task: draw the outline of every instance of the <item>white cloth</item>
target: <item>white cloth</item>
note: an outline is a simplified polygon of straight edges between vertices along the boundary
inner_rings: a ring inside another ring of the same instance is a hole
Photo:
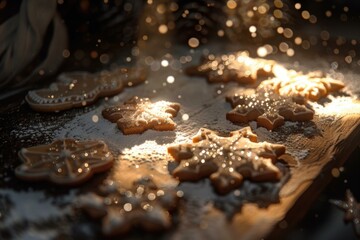
[[[44,75],[53,73],[60,65],[63,59],[62,53],[67,46],[67,31],[60,17],[56,12],[57,0],[23,0],[20,7],[19,13],[9,19],[0,25],[0,91],[8,87],[18,87],[39,79],[39,73],[41,70]],[[46,57],[32,70],[30,75],[19,78],[17,76],[21,73],[37,58],[40,51],[44,46],[44,37],[51,26],[53,30],[50,38],[50,42],[46,51]]]

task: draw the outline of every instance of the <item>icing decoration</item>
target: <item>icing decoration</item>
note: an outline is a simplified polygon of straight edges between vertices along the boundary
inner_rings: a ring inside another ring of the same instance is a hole
[[[114,123],[116,122],[120,130],[125,134],[138,134],[142,133],[148,129],[152,129],[160,131],[167,131],[175,129],[176,125],[172,118],[176,116],[180,108],[180,104],[171,102],[164,101],[160,101],[153,103],[147,98],[140,98],[135,96],[120,105],[115,106],[104,109],[102,113],[103,117]]]
[[[57,184],[64,185],[76,185],[82,183],[91,178],[94,173],[104,172],[113,166],[113,157],[105,143],[101,141],[79,141],[72,139],[64,139],[62,140],[57,140],[47,145],[42,145],[21,149],[18,154],[23,163],[15,169],[15,173],[18,178],[31,181],[44,180],[48,180]]]
[[[33,110],[44,112],[56,112],[69,109],[75,107],[83,107],[94,103],[98,98],[118,94],[127,86],[132,86],[143,82],[146,78],[147,74],[144,69],[119,68],[111,72],[106,71],[96,74],[85,72],[71,72],[62,74],[58,77],[58,81],[50,85],[49,88],[29,91],[25,99]]]
[[[286,70],[283,67],[275,62],[275,61],[257,58],[253,58],[249,57],[247,52],[237,52],[239,53],[218,56],[210,55],[206,57],[202,64],[187,69],[187,74],[197,76],[202,76],[207,77],[208,81],[212,83],[221,82],[225,82],[234,81],[245,84],[254,83],[261,76],[272,76],[277,75],[277,72],[284,71]]]
[[[227,113],[226,118],[234,123],[247,123],[256,120],[258,125],[267,129],[272,130],[285,124],[285,120],[292,121],[308,121],[313,119],[314,111],[303,105],[299,105],[290,98],[283,97],[273,92],[267,91],[261,91],[251,94],[242,94],[240,90],[234,94],[227,96],[226,99],[231,104],[234,109]]]
[[[258,143],[256,135],[252,133],[251,128],[247,127],[239,130],[231,132],[229,137],[222,137],[218,135],[213,131],[205,128],[200,129],[198,133],[193,138],[191,143],[184,143],[175,145],[168,147],[168,151],[179,165],[173,170],[172,175],[182,181],[197,181],[204,178],[210,178],[212,184],[216,191],[221,194],[225,194],[239,187],[245,179],[257,182],[272,181],[277,181],[281,178],[282,174],[274,164],[279,156],[285,153],[285,146],[277,144],[271,144],[267,142]]]
[[[319,71],[311,72],[306,75],[293,71],[289,71],[288,74],[281,77],[275,78],[268,80],[263,81],[258,88],[262,88],[269,89],[276,92],[282,96],[288,96],[293,97],[296,102],[300,103],[304,103],[304,100],[316,101],[323,97],[326,97],[329,93],[337,91],[341,89],[345,86],[341,81],[326,77],[323,73]]]

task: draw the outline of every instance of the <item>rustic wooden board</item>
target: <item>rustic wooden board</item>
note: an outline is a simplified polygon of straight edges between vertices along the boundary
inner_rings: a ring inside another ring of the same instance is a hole
[[[2,124],[2,161],[0,191],[0,200],[6,198],[15,203],[9,205],[8,213],[0,208],[5,224],[0,230],[8,236],[22,236],[34,228],[40,234],[46,231],[55,231],[55,236],[63,236],[99,238],[99,230],[97,225],[83,218],[81,214],[71,210],[71,203],[82,193],[96,190],[101,181],[107,177],[120,181],[125,185],[134,177],[146,173],[157,177],[158,183],[174,187],[179,183],[170,177],[168,163],[169,157],[166,153],[166,145],[190,139],[203,126],[224,134],[242,127],[233,124],[225,119],[226,112],[230,110],[229,104],[225,102],[224,96],[240,86],[233,83],[222,85],[210,85],[202,78],[189,78],[176,69],[165,67],[151,73],[147,84],[128,89],[114,97],[100,101],[93,106],[54,114],[43,114],[32,112],[22,100],[5,109],[1,116]],[[352,100],[348,94],[343,93],[337,96],[331,96],[318,105],[313,105],[317,112],[314,121],[302,124],[288,123],[273,132],[269,132],[263,128],[257,128],[253,121],[250,125],[261,141],[286,144],[287,149],[284,164],[280,164],[285,176],[280,183],[259,185],[247,181],[240,190],[243,194],[239,199],[232,194],[221,198],[215,194],[207,180],[194,183],[181,183],[178,187],[186,193],[186,200],[179,215],[177,227],[167,233],[159,235],[149,235],[149,238],[194,239],[258,239],[268,236],[277,237],[283,234],[282,228],[294,223],[300,218],[332,176],[332,170],[342,165],[349,155],[360,142],[360,103]],[[115,154],[121,154],[113,170],[108,174],[103,174],[81,187],[70,190],[54,187],[50,184],[32,184],[19,181],[14,178],[12,171],[19,162],[15,154],[20,148],[48,142],[60,137],[73,137],[79,139],[87,139],[91,138],[104,140]],[[101,111],[105,107],[127,99],[134,95],[160,100],[176,101],[182,104],[179,116],[174,119],[178,125],[174,132],[162,132],[148,131],[140,135],[125,136],[111,123],[101,117]],[[21,210],[14,199],[20,196],[35,199],[34,194],[46,194],[51,210],[57,209],[66,213],[55,218],[50,214],[41,217],[52,220],[60,218],[63,225],[61,229],[38,220],[26,219],[31,223],[25,232],[16,233],[16,226],[21,226],[22,220],[6,220],[6,213],[12,216]],[[155,149],[160,153],[156,159],[145,163],[135,159],[131,162],[142,166],[137,174],[121,173],[129,167],[126,153]],[[352,72],[346,73],[344,80],[353,97],[360,93],[357,81],[358,75]],[[92,227],[88,235],[71,230],[78,225]],[[65,211],[53,203],[60,197],[66,199],[61,206],[67,206]],[[196,60],[201,52],[192,53],[182,49],[178,52],[185,53]],[[174,76],[175,82],[170,84],[165,79],[170,75]],[[136,234],[128,237],[132,239],[142,238]],[[322,62],[312,68],[319,69],[324,63]],[[188,120],[181,119],[184,114],[189,116]],[[93,116],[98,116],[98,121],[93,121]]]

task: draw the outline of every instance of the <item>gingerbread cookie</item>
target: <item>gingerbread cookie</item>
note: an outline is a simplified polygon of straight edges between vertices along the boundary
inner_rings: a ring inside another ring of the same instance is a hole
[[[104,172],[113,166],[113,156],[109,151],[107,145],[102,141],[77,141],[73,139],[64,139],[62,140],[57,140],[47,145],[41,145],[33,147],[21,149],[18,154],[20,158],[24,163],[19,166],[15,169],[15,173],[18,178],[31,181],[44,180],[48,180],[57,184],[64,185],[77,185],[86,181],[95,173]]]
[[[337,91],[341,89],[345,86],[341,81],[326,77],[321,71],[311,72],[306,75],[293,71],[289,71],[287,75],[280,78],[275,78],[268,80],[263,81],[258,88],[262,88],[269,89],[276,92],[282,96],[288,96],[292,97],[299,103],[303,103],[305,98],[305,100],[316,101],[323,97],[326,97],[329,93]]]
[[[168,147],[168,151],[179,164],[171,174],[181,181],[195,181],[209,177],[213,186],[218,193],[225,194],[239,187],[245,179],[258,182],[269,181],[277,181],[281,178],[282,174],[274,164],[279,156],[285,153],[285,146],[277,144],[271,144],[267,142],[258,143],[256,135],[252,133],[251,128],[247,127],[236,131],[231,132],[229,137],[222,137],[217,135],[214,131],[203,128],[193,138],[191,143],[184,143]]]
[[[84,196],[79,199],[78,206],[86,212],[91,217],[95,219],[102,219],[102,231],[105,236],[113,236],[123,234],[128,232],[134,228],[139,227],[147,231],[157,231],[170,228],[172,224],[172,219],[170,214],[176,207],[179,199],[183,194],[172,189],[159,189],[150,178],[143,177],[143,178],[135,182],[132,189],[129,190],[120,188],[114,182],[109,182],[101,188],[104,196],[99,196],[92,193]]]
[[[139,134],[149,129],[152,129],[160,131],[165,131],[174,130],[176,125],[172,118],[176,116],[180,108],[180,104],[171,102],[161,101],[153,103],[147,98],[133,97],[120,105],[107,108],[102,111],[103,117],[114,123],[116,122],[118,127],[125,135],[130,134]]]
[[[360,203],[356,201],[356,200],[350,190],[346,190],[346,199],[345,201],[335,200],[330,200],[330,202],[345,212],[344,220],[346,223],[351,222],[353,223],[354,229],[356,234],[360,237]]]
[[[207,56],[203,63],[198,66],[192,67],[187,69],[186,72],[188,75],[195,76],[202,76],[207,77],[208,81],[212,83],[223,82],[235,81],[239,83],[249,84],[256,82],[259,76],[275,76],[277,71],[282,71],[284,68],[280,65],[275,62],[275,61],[249,57],[247,52],[238,52],[234,54],[217,56],[211,55]]]
[[[29,91],[25,99],[33,110],[43,112],[56,112],[76,107],[80,107],[89,105],[95,102],[98,98],[117,94],[121,92],[124,87],[138,84],[146,80],[147,72],[143,69],[120,68],[110,72],[105,71],[98,74],[93,74],[86,72],[75,72],[65,73],[59,76],[58,81],[50,85],[50,88]]]
[[[227,96],[226,99],[231,104],[234,109],[226,114],[227,119],[234,123],[245,123],[256,120],[258,125],[267,129],[272,130],[285,124],[285,120],[292,121],[308,121],[313,119],[314,111],[303,105],[299,105],[290,98],[282,97],[275,93],[270,91],[262,91],[258,90],[256,93],[245,95],[240,92]]]

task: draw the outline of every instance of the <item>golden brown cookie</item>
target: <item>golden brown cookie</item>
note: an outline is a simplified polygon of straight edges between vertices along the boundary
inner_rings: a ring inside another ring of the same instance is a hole
[[[187,74],[193,76],[203,76],[207,78],[209,82],[213,83],[235,81],[239,83],[249,84],[256,82],[259,76],[272,76],[276,75],[276,71],[280,71],[285,68],[275,62],[275,61],[257,58],[253,58],[249,57],[247,52],[238,52],[233,54],[217,56],[211,55],[207,56],[201,64],[197,66],[188,68],[186,71]]]
[[[350,190],[346,190],[346,199],[345,201],[335,200],[330,200],[330,202],[342,210],[345,211],[344,220],[347,223],[352,221],[353,225],[355,232],[358,237],[360,237],[360,203],[356,201],[355,197],[353,195]]]
[[[155,231],[164,230],[170,228],[172,224],[172,218],[170,213],[176,209],[179,198],[182,196],[182,192],[177,192],[173,189],[159,189],[154,183],[151,178],[144,177],[135,182],[132,189],[129,190],[121,188],[111,181],[101,188],[104,196],[99,196],[92,193],[81,197],[78,202],[78,206],[95,219],[102,218],[102,231],[105,236],[112,236],[124,234],[135,228],[139,227],[147,231]]]
[[[64,139],[62,140],[57,140],[47,145],[42,145],[21,149],[18,154],[20,158],[24,163],[19,166],[15,169],[16,176],[21,179],[30,181],[47,180],[60,185],[78,185],[90,179],[94,173],[104,172],[113,166],[113,156],[109,151],[107,145],[102,141],[77,141],[73,139]]]
[[[204,178],[210,178],[212,184],[216,191],[221,194],[225,194],[239,187],[245,178],[255,182],[273,181],[277,181],[281,178],[282,174],[274,164],[279,156],[285,153],[285,146],[266,142],[257,143],[257,136],[253,134],[250,128],[248,127],[235,131],[231,132],[229,137],[221,137],[211,130],[203,128],[194,136],[191,143],[184,143],[168,147],[168,151],[179,164],[171,174],[181,181],[197,181]]]
[[[65,73],[59,76],[58,81],[50,85],[50,88],[29,91],[25,99],[33,110],[43,112],[56,112],[76,107],[81,107],[89,105],[95,102],[98,98],[118,94],[127,86],[132,86],[145,81],[148,73],[143,69],[119,68],[111,72],[104,71],[98,74],[93,74],[86,72],[75,72]]]
[[[285,121],[309,121],[313,119],[314,111],[303,105],[299,105],[290,98],[283,97],[271,91],[259,91],[252,94],[242,94],[240,91],[226,97],[226,100],[235,108],[226,114],[227,119],[234,123],[247,123],[251,121],[257,121],[258,126],[264,127],[269,130],[272,130],[285,124]]]
[[[140,98],[135,96],[123,103],[123,104],[107,108],[102,111],[103,117],[114,123],[116,122],[118,127],[125,135],[130,134],[139,134],[149,129],[152,129],[160,131],[167,131],[175,129],[176,125],[172,118],[176,116],[180,108],[180,104],[171,102],[164,101],[160,101],[153,103],[147,98]]]
[[[288,74],[280,78],[275,78],[268,80],[263,81],[259,86],[258,89],[268,89],[274,91],[282,96],[288,96],[292,97],[299,103],[303,103],[303,99],[312,101],[316,101],[323,97],[326,97],[329,93],[337,91],[341,89],[345,86],[341,81],[326,77],[321,71],[311,72],[306,75],[293,71],[289,71]]]

